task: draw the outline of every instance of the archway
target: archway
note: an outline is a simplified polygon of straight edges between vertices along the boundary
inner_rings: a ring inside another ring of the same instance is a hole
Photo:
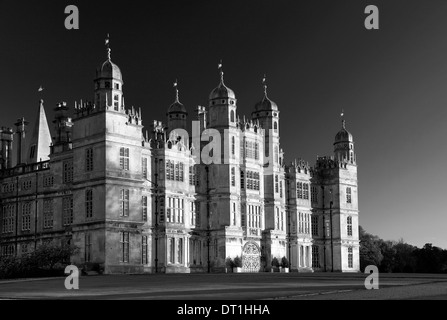
[[[249,243],[246,243],[243,249],[242,258],[242,272],[249,273],[255,273],[260,272],[261,268],[261,253],[259,248],[257,244],[252,242],[247,242]]]

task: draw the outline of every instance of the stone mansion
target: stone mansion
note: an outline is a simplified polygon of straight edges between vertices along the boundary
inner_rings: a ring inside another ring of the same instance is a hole
[[[79,248],[79,254],[71,258],[78,266],[88,262],[102,264],[106,273],[155,273],[226,272],[226,258],[241,257],[243,272],[270,271],[272,259],[285,257],[289,260],[291,272],[318,272],[323,271],[359,272],[358,197],[357,168],[353,136],[348,132],[344,121],[335,137],[333,156],[318,157],[314,167],[300,159],[286,165],[280,143],[280,109],[267,95],[267,88],[264,81],[264,94],[254,106],[250,119],[238,117],[236,93],[224,84],[224,76],[221,65],[217,87],[209,93],[209,105],[195,109],[193,129],[188,132],[188,111],[180,101],[177,89],[174,103],[167,108],[167,121],[153,121],[151,127],[144,130],[141,110],[126,108],[123,93],[123,78],[120,68],[111,61],[109,48],[107,60],[98,66],[94,83],[94,100],[77,102],[71,111],[65,102],[56,105],[53,136],[50,132],[43,101],[39,103],[34,125],[28,132],[28,122],[22,118],[17,121],[15,129],[1,127],[0,133],[0,255],[6,256],[27,254],[44,242],[73,244]],[[220,150],[209,148],[212,141]]]

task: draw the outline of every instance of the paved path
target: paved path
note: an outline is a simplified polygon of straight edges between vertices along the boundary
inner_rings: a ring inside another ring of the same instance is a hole
[[[221,300],[256,299],[403,299],[447,299],[447,275],[380,275],[380,290],[368,290],[364,288],[365,274],[333,274],[329,273],[299,274],[295,273],[285,274],[259,273],[261,274],[194,274],[182,275],[178,274],[164,275],[116,275],[80,277],[80,291],[67,291],[64,286],[64,278],[60,278],[24,281],[0,281],[0,299],[127,299],[198,300],[217,299]]]

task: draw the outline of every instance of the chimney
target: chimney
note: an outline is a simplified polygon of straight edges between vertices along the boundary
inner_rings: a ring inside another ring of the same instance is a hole
[[[11,168],[12,159],[11,154],[12,148],[13,134],[13,130],[10,128],[1,128],[0,131],[0,170]]]
[[[21,165],[24,164],[24,160],[23,153],[25,149],[26,125],[27,127],[28,123],[29,122],[24,119],[26,118],[22,118],[17,120],[17,124],[16,122],[15,125],[17,129],[16,133],[18,134],[18,140],[17,147],[18,145],[17,156],[17,165]]]

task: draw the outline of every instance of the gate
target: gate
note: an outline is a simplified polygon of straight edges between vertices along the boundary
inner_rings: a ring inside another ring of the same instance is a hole
[[[261,266],[261,253],[259,248],[258,245],[252,242],[247,242],[249,243],[246,243],[243,249],[242,258],[242,272],[247,273],[256,273],[260,272]]]

